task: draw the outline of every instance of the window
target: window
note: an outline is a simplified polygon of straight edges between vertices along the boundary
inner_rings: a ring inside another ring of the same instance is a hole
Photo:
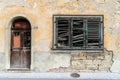
[[[103,17],[102,15],[92,16],[72,16],[74,15],[70,16],[59,16],[55,15],[57,16],[53,16],[54,28],[54,36],[53,49],[77,49],[84,50],[95,49],[95,50],[99,49],[103,50]]]

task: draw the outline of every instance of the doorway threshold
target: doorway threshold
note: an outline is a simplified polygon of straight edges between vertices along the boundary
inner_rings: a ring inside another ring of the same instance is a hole
[[[19,71],[17,72],[21,71],[19,72],[28,71],[26,72],[30,71],[30,68],[9,68],[11,69],[7,69],[7,71]]]

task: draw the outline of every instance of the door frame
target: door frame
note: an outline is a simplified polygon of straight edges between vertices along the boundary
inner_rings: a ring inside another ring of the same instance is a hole
[[[21,18],[21,17],[24,18],[29,21],[31,28],[31,61],[30,68],[28,69],[33,70],[33,39],[35,38],[32,37],[34,32],[33,27],[33,25],[31,21],[28,17],[24,15],[19,14],[17,15],[16,15],[12,17],[10,17],[7,23],[5,30],[5,46],[4,46],[6,58],[5,57],[6,63],[5,67],[6,65],[6,70],[11,69],[10,66],[10,61],[11,49],[10,51],[11,45],[11,28],[14,20]]]

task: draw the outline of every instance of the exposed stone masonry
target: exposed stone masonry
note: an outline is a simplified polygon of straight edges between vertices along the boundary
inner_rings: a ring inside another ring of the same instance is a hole
[[[75,72],[73,71],[78,72],[110,72],[110,67],[111,67],[113,62],[112,59],[113,55],[112,51],[103,50],[105,51],[102,53],[84,53],[86,52],[82,53],[84,52],[78,53],[71,53],[71,63],[70,67],[63,67],[52,69],[50,69],[50,71],[59,72]]]

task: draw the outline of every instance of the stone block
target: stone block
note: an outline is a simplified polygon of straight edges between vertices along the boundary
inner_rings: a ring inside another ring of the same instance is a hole
[[[102,62],[101,60],[101,65],[108,66],[110,67],[111,66],[113,62],[108,60],[103,60]]]
[[[72,62],[72,67],[73,69],[77,69],[80,70],[78,69],[82,70],[85,69],[85,65],[82,60],[75,60],[73,61]]]
[[[86,64],[92,64],[92,60],[83,60],[83,63]]]
[[[78,59],[82,60],[86,59],[86,55],[82,53],[77,54],[79,53],[75,54],[72,54],[72,59]]]
[[[99,69],[99,71],[105,71],[109,72],[111,70],[109,69],[111,68],[107,67],[100,66]]]
[[[105,59],[108,60],[112,60],[112,55],[105,55]]]
[[[87,55],[87,60],[94,60],[95,58],[95,57],[91,55]]]
[[[101,60],[93,60],[93,64],[101,64]]]
[[[85,64],[80,64],[82,65],[73,65],[72,68],[76,70],[85,70],[86,69]]]
[[[97,56],[96,59],[102,60],[106,57],[102,55],[101,55],[99,56]]]
[[[79,56],[86,56],[86,53],[81,52],[80,54],[79,52]]]
[[[71,63],[72,61],[72,65],[79,65],[84,64],[83,60],[72,60]]]
[[[110,65],[106,64],[103,64],[99,65],[99,71],[110,71]]]
[[[97,70],[98,69],[98,65],[96,64],[89,64],[91,65],[87,65],[87,69],[90,70]]]
[[[85,60],[87,58],[84,56],[74,56],[73,59],[74,59],[77,60],[75,59]]]

